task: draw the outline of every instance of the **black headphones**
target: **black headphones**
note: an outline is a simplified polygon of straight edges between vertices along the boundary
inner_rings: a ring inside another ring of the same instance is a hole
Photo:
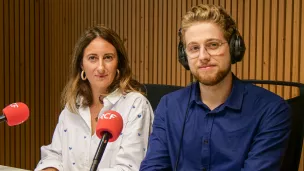
[[[242,37],[236,28],[234,28],[233,32],[230,39],[229,44],[230,49],[231,63],[234,64],[242,60],[246,49],[244,41]],[[183,30],[179,29],[179,36],[180,40],[178,46],[178,61],[183,65],[186,70],[188,70],[190,69],[188,63],[187,57],[184,46],[182,40],[182,31]]]

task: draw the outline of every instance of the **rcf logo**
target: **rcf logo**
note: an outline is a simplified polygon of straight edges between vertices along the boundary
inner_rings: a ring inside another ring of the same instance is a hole
[[[114,114],[110,113],[104,113],[103,115],[102,113],[101,119],[112,119],[118,117]]]
[[[13,103],[9,105],[11,106],[10,107],[14,108],[18,108],[19,107],[17,103]]]

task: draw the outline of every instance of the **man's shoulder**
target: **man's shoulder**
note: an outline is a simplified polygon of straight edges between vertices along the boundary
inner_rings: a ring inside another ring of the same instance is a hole
[[[190,96],[191,98],[191,85],[188,86],[174,91],[169,93],[162,96],[158,104],[157,110],[156,111],[160,110],[171,109],[168,111],[175,112],[181,110],[185,110],[183,109],[187,106],[189,99]]]
[[[248,98],[261,103],[276,104],[287,103],[282,97],[264,88],[250,83],[245,83],[245,86],[247,97]]]
[[[176,90],[167,94],[166,94],[162,97],[171,99],[173,98],[176,99],[176,98],[180,99],[178,98],[184,98],[189,96],[190,94],[192,84],[190,85],[189,85],[178,90]]]

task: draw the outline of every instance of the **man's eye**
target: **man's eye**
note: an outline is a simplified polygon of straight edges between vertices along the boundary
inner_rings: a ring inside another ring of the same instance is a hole
[[[198,50],[199,50],[199,46],[191,46],[193,47],[189,47],[189,51],[194,52]]]
[[[206,44],[206,48],[215,49],[219,47],[220,45],[220,43],[216,42],[211,42]]]

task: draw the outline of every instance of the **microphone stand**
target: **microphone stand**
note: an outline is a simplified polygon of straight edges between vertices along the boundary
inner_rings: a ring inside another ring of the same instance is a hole
[[[103,154],[106,147],[109,139],[110,137],[110,133],[106,132],[103,135],[96,152],[91,166],[90,171],[96,171],[98,167],[98,166]]]

